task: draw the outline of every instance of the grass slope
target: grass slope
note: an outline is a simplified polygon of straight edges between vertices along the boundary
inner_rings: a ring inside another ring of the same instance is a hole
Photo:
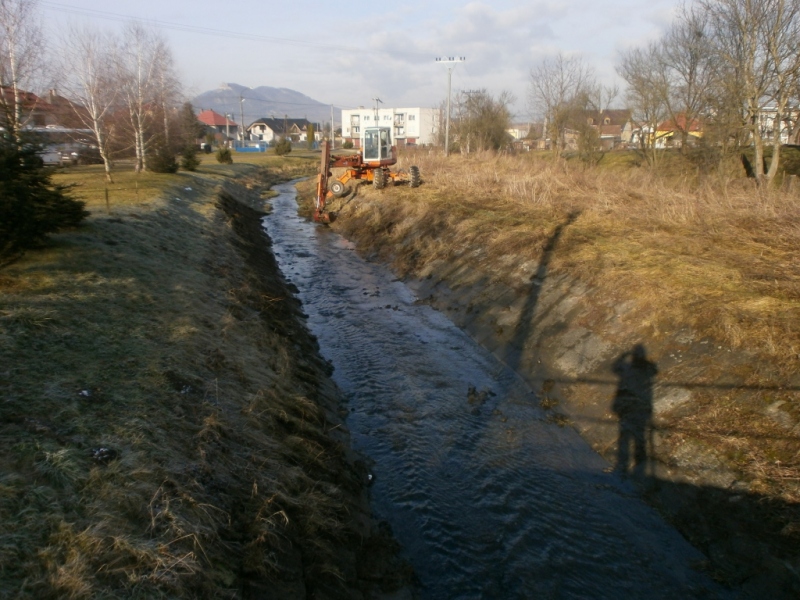
[[[299,159],[277,162],[260,160],[278,167],[254,180],[255,166],[204,164],[196,175],[157,176],[118,171],[107,207],[101,171],[91,168],[65,171],[57,177],[82,184],[74,191],[85,198],[93,214],[84,228],[55,236],[49,248],[29,254],[0,272],[0,597],[58,598],[259,597],[303,598],[316,593],[345,599],[387,582],[387,564],[377,565],[374,555],[387,555],[387,543],[371,540],[364,496],[364,475],[349,456],[337,409],[338,398],[313,340],[304,329],[299,305],[281,279],[259,224],[258,213],[217,190],[214,184],[235,174],[242,182],[235,193],[259,205],[258,194],[245,188],[307,173],[312,162]],[[372,553],[372,561],[361,560],[364,549]]]

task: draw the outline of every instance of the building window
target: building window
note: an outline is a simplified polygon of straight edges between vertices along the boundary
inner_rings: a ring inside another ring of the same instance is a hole
[[[366,121],[370,120],[370,116],[369,115],[365,115],[364,118],[365,122]]]
[[[389,115],[384,115],[384,120],[391,120],[391,116]]]
[[[353,129],[353,133],[356,134],[360,132],[360,127],[358,126],[354,126]]]
[[[414,121],[416,116],[417,115],[409,115],[408,118],[409,121]]]

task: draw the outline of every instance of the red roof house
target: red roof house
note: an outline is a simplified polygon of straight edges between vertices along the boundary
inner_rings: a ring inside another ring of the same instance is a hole
[[[238,126],[236,122],[231,120],[224,116],[212,110],[208,109],[201,112],[197,115],[198,120],[214,133],[235,136],[238,130]]]

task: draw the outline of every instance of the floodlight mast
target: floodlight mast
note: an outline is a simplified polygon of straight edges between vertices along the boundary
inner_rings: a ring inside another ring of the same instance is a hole
[[[440,57],[435,59],[436,62],[444,64],[448,64],[448,84],[447,99],[446,120],[445,143],[445,156],[449,156],[449,132],[450,124],[451,102],[451,79],[452,71],[458,63],[465,62],[466,58],[464,57],[450,57],[442,58]]]

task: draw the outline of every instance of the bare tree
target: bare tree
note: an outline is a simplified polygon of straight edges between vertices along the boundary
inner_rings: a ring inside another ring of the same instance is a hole
[[[502,92],[496,99],[484,89],[467,92],[461,92],[456,96],[455,107],[455,117],[451,126],[453,138],[459,145],[462,152],[468,153],[473,150],[500,150],[507,145],[509,136],[507,132],[511,124],[511,115],[509,107],[514,101],[513,95],[509,92]]]
[[[681,137],[681,149],[685,152],[691,130],[698,122],[709,106],[709,95],[718,75],[714,58],[709,49],[708,15],[705,11],[689,6],[683,5],[677,18],[670,27],[662,40],[660,56],[664,62],[665,72],[669,85],[663,90],[666,94],[664,99],[671,121]]]
[[[639,146],[642,154],[651,166],[656,166],[658,157],[656,147],[658,126],[668,114],[666,99],[669,95],[669,85],[660,46],[654,42],[643,48],[633,48],[621,54],[616,72],[627,82],[626,96],[632,112],[632,117],[639,130]]]
[[[147,170],[148,155],[159,136],[165,144],[168,137],[168,120],[166,108],[173,91],[177,87],[172,64],[171,53],[163,37],[156,31],[134,22],[128,25],[124,31],[121,50],[118,62],[118,71],[121,93],[128,113],[136,159],[136,171]],[[162,128],[154,124],[159,118],[163,119],[163,131],[154,131],[154,127]]]
[[[754,149],[754,173],[757,179],[771,181],[777,173],[780,157],[780,125],[786,117],[787,105],[796,87],[800,68],[800,55],[795,48],[800,35],[800,0],[699,0],[699,5],[706,14],[713,33],[713,51],[730,73],[734,73],[739,83],[746,116],[746,124]],[[776,130],[772,137],[772,154],[768,171],[764,172],[764,138],[761,125],[763,109],[769,103],[774,110],[773,121]]]
[[[0,86],[0,103],[5,112],[6,126],[17,141],[19,133],[24,124],[22,89],[33,87],[34,82],[45,70],[45,47],[37,12],[38,4],[37,0],[0,0]]]
[[[73,27],[69,31],[63,46],[62,59],[63,63],[62,71],[65,75],[64,85],[72,101],[73,110],[85,127],[92,130],[99,152],[104,164],[107,181],[112,182],[112,168],[110,152],[111,135],[108,122],[111,112],[116,108],[119,97],[117,74],[115,67],[118,43],[114,37],[86,27],[82,28]]]
[[[566,144],[566,130],[576,111],[585,110],[589,92],[596,87],[593,71],[580,57],[566,57],[560,53],[553,58],[547,58],[531,70],[530,80],[529,103],[533,113],[537,113],[546,120],[546,133],[550,139],[554,152],[558,153],[564,149]]]

